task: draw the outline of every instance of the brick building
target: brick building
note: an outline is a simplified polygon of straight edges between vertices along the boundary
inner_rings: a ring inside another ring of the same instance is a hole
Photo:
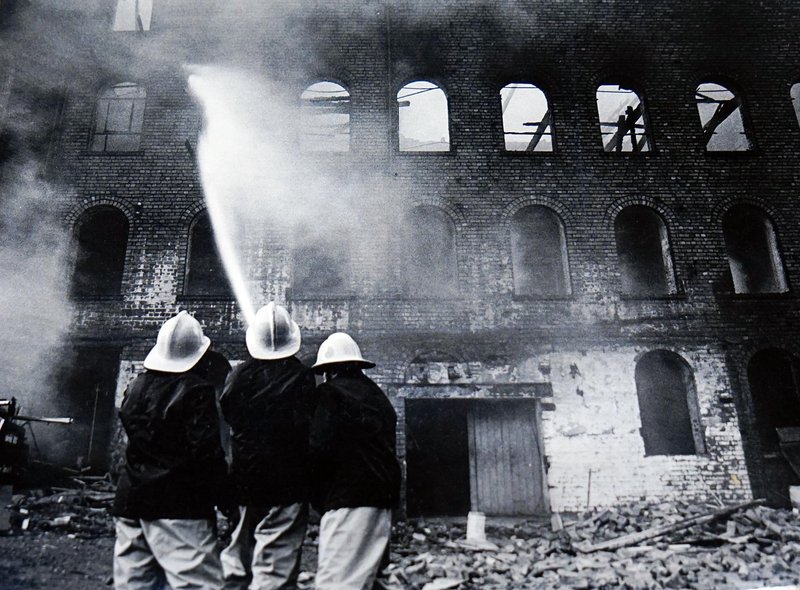
[[[49,14],[15,2],[2,18],[16,41],[4,58],[1,115],[7,131],[4,183],[23,161],[34,161],[62,233],[70,238],[63,296],[70,306],[61,363],[51,362],[61,408],[78,419],[61,456],[106,468],[114,445],[114,407],[166,318],[186,308],[201,321],[216,347],[233,360],[243,359],[246,309],[274,299],[287,305],[304,332],[303,358],[312,361],[319,343],[334,330],[355,336],[399,413],[398,450],[405,463],[405,507],[410,514],[463,514],[472,508],[495,514],[535,514],[632,500],[718,497],[726,502],[767,495],[773,503],[788,503],[788,485],[799,483],[779,451],[776,428],[800,427],[796,285],[800,283],[800,213],[794,202],[798,188],[800,7],[788,2],[511,1],[500,3],[455,0],[436,3],[370,0],[270,3],[169,0],[96,2],[78,13],[55,3]],[[237,303],[212,238],[214,229],[224,242],[222,256],[241,269]],[[16,113],[48,122],[20,130]]]

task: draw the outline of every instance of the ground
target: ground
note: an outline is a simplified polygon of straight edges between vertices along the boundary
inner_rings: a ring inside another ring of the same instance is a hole
[[[723,511],[718,503],[658,504],[642,502],[553,519],[488,519],[485,541],[466,540],[466,518],[398,521],[394,526],[390,564],[381,580],[383,588],[416,590],[539,589],[639,588],[750,589],[800,584],[800,517],[796,512],[768,508],[756,503]],[[113,524],[107,510],[114,490],[107,480],[83,482],[81,487],[34,490],[14,496],[10,509],[12,528],[0,535],[0,590],[40,589],[87,590],[107,588],[112,585]],[[318,527],[312,524],[306,537],[299,588],[313,588]],[[230,523],[220,517],[220,535],[223,542]],[[602,548],[599,543],[614,540],[618,546]]]

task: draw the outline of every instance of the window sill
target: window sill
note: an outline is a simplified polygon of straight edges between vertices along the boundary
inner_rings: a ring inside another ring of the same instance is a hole
[[[291,294],[287,293],[286,297],[287,301],[294,302],[317,302],[321,301],[328,302],[334,302],[351,301],[356,299],[355,294],[315,294],[311,293]]]
[[[457,152],[456,150],[451,148],[450,150],[445,151],[441,150],[431,151],[405,151],[395,150],[395,155],[401,157],[422,157],[426,158],[431,157],[440,157],[455,156]]]
[[[145,151],[144,149],[133,150],[129,151],[94,151],[88,149],[84,151],[85,155],[94,157],[101,156],[112,156],[116,157],[123,156],[139,156],[144,155]]]
[[[727,292],[719,293],[720,298],[722,298],[733,301],[770,301],[791,300],[795,299],[795,295],[790,291],[777,293],[743,293]]]
[[[220,295],[180,295],[175,299],[179,302],[209,302],[232,303],[236,303],[235,297],[231,296],[228,297]]]
[[[514,294],[511,299],[516,302],[540,302],[538,301],[547,302],[567,302],[575,300],[573,295],[522,295]]]
[[[666,302],[673,301],[682,301],[687,300],[687,295],[684,293],[656,294],[638,294],[618,293],[619,297],[621,301],[633,301],[631,302],[640,301],[662,301]]]
[[[124,299],[123,295],[119,294],[120,295],[92,296],[71,296],[70,300],[76,304],[91,303],[99,303],[122,302]]]

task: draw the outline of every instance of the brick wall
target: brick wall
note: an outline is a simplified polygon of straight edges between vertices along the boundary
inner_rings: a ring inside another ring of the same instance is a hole
[[[100,56],[90,84],[68,90],[56,163],[66,232],[81,212],[94,204],[113,204],[127,215],[131,226],[121,299],[113,301],[76,301],[72,338],[123,341],[125,364],[142,360],[160,323],[179,309],[188,308],[203,322],[210,336],[233,358],[243,358],[243,319],[232,301],[187,300],[182,294],[189,225],[204,201],[194,156],[185,145],[196,146],[203,115],[187,90],[184,63],[232,63],[277,80],[297,96],[313,80],[332,79],[347,87],[352,97],[350,154],[326,154],[296,170],[297,199],[302,200],[305,180],[324,174],[331,187],[350,185],[357,237],[351,251],[351,297],[287,302],[305,333],[304,354],[311,355],[330,331],[349,330],[379,364],[375,377],[391,391],[400,414],[406,367],[421,350],[441,349],[490,372],[502,365],[506,380],[531,381],[530,367],[550,363],[554,409],[542,413],[542,431],[552,506],[567,509],[635,498],[670,498],[716,494],[730,501],[750,496],[750,483],[759,481],[758,447],[746,373],[748,358],[761,347],[777,346],[798,354],[796,294],[744,297],[731,295],[720,218],[730,205],[744,201],[762,206],[774,219],[790,287],[800,282],[800,213],[795,205],[800,134],[788,89],[798,78],[798,7],[786,2],[616,2],[494,3],[464,2],[318,2],[304,15],[290,5],[247,10],[248,4],[192,3],[191,19],[181,2],[157,4],[150,33],[117,35],[110,40],[125,50],[125,59]],[[672,350],[686,359],[694,373],[708,455],[687,457],[644,457],[632,370],[638,353],[656,349]],[[565,226],[572,296],[558,301],[514,298],[508,219],[526,204],[541,204],[556,210]],[[460,295],[444,300],[406,297],[399,288],[403,249],[398,242],[400,211],[419,203],[439,205],[452,216],[455,227]],[[622,297],[613,230],[614,216],[627,204],[643,204],[658,210],[668,228],[679,292],[661,300]],[[440,154],[397,153],[395,96],[404,83],[420,78],[440,83],[448,95],[452,152]],[[95,98],[103,84],[134,80],[148,91],[140,152],[102,155],[87,151]],[[553,114],[554,153],[504,153],[499,88],[511,81],[532,82],[546,91]],[[741,92],[757,149],[750,153],[705,154],[693,90],[704,80],[725,83]],[[595,89],[602,83],[628,84],[644,97],[654,149],[646,154],[604,153],[597,123]],[[244,254],[258,298],[285,298],[290,282],[289,255],[277,215],[251,230],[253,245]],[[580,367],[580,378],[569,376],[570,364]]]

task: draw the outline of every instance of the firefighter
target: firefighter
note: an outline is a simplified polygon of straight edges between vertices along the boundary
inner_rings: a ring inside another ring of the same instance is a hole
[[[228,588],[273,589],[295,587],[299,571],[302,545],[308,520],[308,439],[315,384],[314,374],[295,357],[301,345],[300,329],[284,307],[270,303],[260,309],[246,332],[246,345],[251,358],[234,368],[228,379],[220,401],[224,419],[231,428],[232,440],[231,482],[239,508],[239,520],[228,546],[222,553],[223,572]]]
[[[317,387],[317,407],[311,423],[310,448],[312,459],[312,504],[321,515],[316,586],[318,590],[370,590],[380,570],[384,556],[387,552],[391,529],[391,510],[399,499],[400,469],[395,453],[396,412],[382,390],[361,371],[376,365],[364,359],[356,342],[346,333],[334,333],[320,345],[314,371],[325,374],[325,381]]]
[[[119,414],[128,439],[125,451],[125,463],[118,485],[113,510],[115,518],[114,578],[117,589],[163,588],[165,583],[174,589],[222,589],[222,574],[216,537],[215,506],[227,469],[220,441],[220,426],[213,385],[193,369],[211,346],[198,321],[184,310],[166,322],[159,331],[156,343],[144,360],[144,370],[127,388]]]

